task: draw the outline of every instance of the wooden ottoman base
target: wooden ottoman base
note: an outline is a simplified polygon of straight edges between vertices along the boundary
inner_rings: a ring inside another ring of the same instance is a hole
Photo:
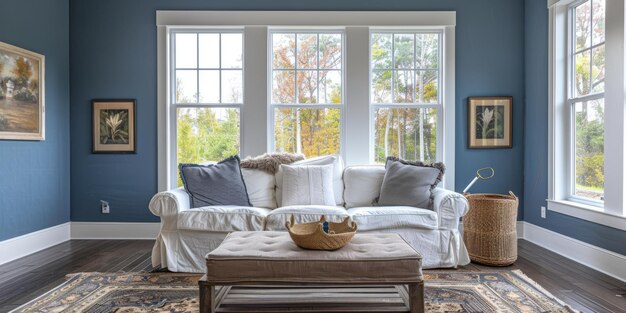
[[[341,284],[321,285],[309,285],[300,283],[273,285],[264,284],[254,285],[249,283],[241,284],[216,286],[208,282],[205,275],[199,282],[200,298],[200,313],[229,312],[339,312],[347,311],[354,312],[404,312],[419,313],[424,312],[424,282],[406,285],[385,285],[381,284],[371,285],[345,285]]]

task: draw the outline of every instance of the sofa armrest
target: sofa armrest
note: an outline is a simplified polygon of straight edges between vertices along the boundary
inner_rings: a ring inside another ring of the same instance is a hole
[[[162,217],[168,217],[177,216],[178,213],[182,211],[190,208],[189,196],[183,188],[178,188],[167,191],[157,193],[151,200],[149,204],[149,208],[152,213],[157,216]]]
[[[434,188],[433,193],[434,198],[433,205],[433,209],[437,214],[439,219],[438,224],[440,229],[459,229],[459,220],[469,211],[469,205],[467,199],[459,193],[441,188]]]

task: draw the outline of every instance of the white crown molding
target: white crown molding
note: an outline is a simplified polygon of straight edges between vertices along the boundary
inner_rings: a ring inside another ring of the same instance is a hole
[[[71,226],[70,222],[69,222],[47,228],[9,239],[0,242],[0,265],[26,256],[61,243],[69,240]]]
[[[137,223],[115,222],[71,222],[71,239],[139,239],[154,240],[157,236],[160,230],[160,223]]]
[[[378,27],[391,26],[430,26],[434,25],[447,26],[456,26],[456,11],[177,11],[157,10],[156,15],[156,26],[163,26],[173,25],[180,26],[193,26],[206,25],[208,20],[213,25],[219,25],[223,27],[244,25],[249,26],[261,26],[265,25],[280,26],[305,25],[310,26],[333,26],[337,25],[348,26],[374,26]]]
[[[563,256],[574,261],[622,281],[626,282],[626,256],[598,247],[535,225],[527,222],[518,221],[518,238],[522,238],[539,246]]]

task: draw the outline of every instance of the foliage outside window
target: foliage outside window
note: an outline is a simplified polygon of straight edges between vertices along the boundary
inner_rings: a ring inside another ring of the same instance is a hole
[[[570,45],[571,55],[571,79],[569,101],[573,118],[575,136],[573,170],[574,174],[573,191],[574,196],[597,200],[604,200],[604,111],[605,107],[604,98],[605,68],[605,0],[588,0],[572,8],[572,32]]]
[[[273,143],[275,151],[280,152],[302,153],[308,157],[340,153],[341,139],[341,118],[343,106],[342,83],[342,46],[343,34],[339,32],[281,32],[271,32],[271,110],[273,117]]]
[[[243,34],[239,32],[175,32],[172,37],[173,55],[173,75],[174,87],[172,105],[176,111],[176,163],[198,163],[221,160],[229,156],[238,154],[240,150],[240,111],[243,100]],[[183,185],[178,177],[178,186]]]
[[[442,108],[440,85],[441,44],[441,35],[437,32],[371,32],[371,83],[370,88],[374,119],[374,157],[376,162],[384,162],[387,156],[397,156],[404,159],[431,162],[437,160],[437,124]]]

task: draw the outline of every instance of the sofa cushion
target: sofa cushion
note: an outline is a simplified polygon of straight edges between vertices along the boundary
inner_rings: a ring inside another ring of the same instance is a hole
[[[242,168],[242,174],[246,187],[250,203],[255,207],[268,208],[272,209],[276,208],[275,187],[276,182],[275,180],[275,176],[264,171],[256,169]]]
[[[376,205],[381,206],[412,206],[422,208],[432,209],[432,191],[442,179],[445,166],[441,163],[426,164],[419,162],[401,160],[393,157],[388,157],[386,165],[386,171],[381,188],[380,195]]]
[[[335,201],[333,187],[333,165],[281,165],[280,167],[283,173],[283,195],[282,206],[303,205],[324,205],[335,206]]]
[[[359,231],[366,231],[383,230],[404,228],[437,229],[437,214],[431,210],[405,206],[388,206],[386,207],[356,207],[347,210],[353,221],[356,222]]]
[[[333,186],[334,190],[335,204],[339,206],[343,205],[343,195],[344,185],[342,175],[343,177],[343,162],[340,156],[336,155],[332,155],[328,156],[321,156],[292,163],[291,165],[324,165],[333,164]],[[276,199],[278,207],[282,206],[282,193],[283,175],[283,171],[279,169],[279,170],[276,174]]]
[[[210,231],[215,232],[248,231],[263,231],[264,219],[271,210],[266,208],[247,207],[239,206],[208,206],[206,207],[197,208],[181,211],[178,215],[178,229],[185,230]]]
[[[289,221],[292,214],[296,223],[304,223],[318,221],[320,220],[322,215],[324,215],[328,221],[339,222],[349,216],[344,207],[316,205],[298,205],[296,206],[291,206],[281,207],[271,211],[267,216],[265,222],[265,230],[273,231],[280,230],[286,230],[285,223]]]
[[[238,156],[233,156],[223,160],[216,164],[205,165],[191,164],[180,164],[179,167],[180,176],[183,182],[185,189],[189,195],[192,208],[217,205],[228,205],[251,206],[242,175]]]
[[[379,196],[385,172],[384,166],[372,165],[366,165],[364,166],[355,166],[347,167],[344,171],[343,177],[345,188],[344,194],[345,206],[347,208],[372,206],[374,201]]]

